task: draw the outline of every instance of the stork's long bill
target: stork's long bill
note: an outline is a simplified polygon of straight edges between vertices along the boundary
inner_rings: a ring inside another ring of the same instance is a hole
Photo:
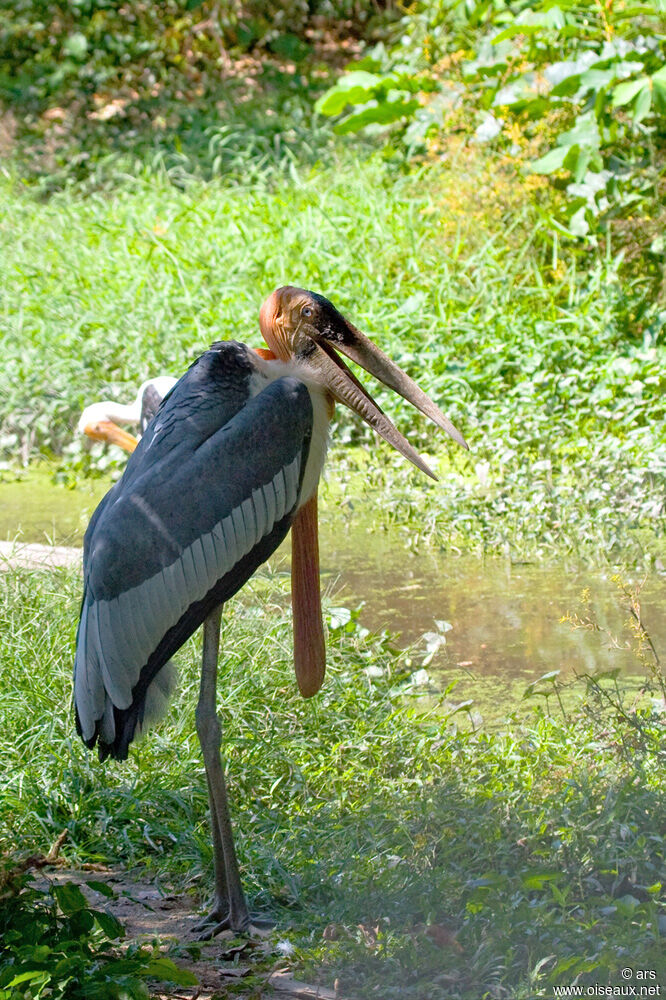
[[[275,356],[282,361],[296,361],[327,389],[335,400],[348,406],[419,469],[435,480],[433,472],[383,412],[365,388],[339,356],[341,352],[400,395],[433,421],[461,446],[467,448],[465,440],[452,423],[418,385],[369,339],[340,314],[328,299],[315,293],[291,286],[285,286],[275,291],[265,300],[260,313],[260,325],[264,339]]]
[[[273,356],[284,362],[297,362],[302,371],[325,388],[333,399],[349,407],[420,470],[432,478],[437,479],[426,463],[382,411],[369,393],[339,356],[340,351],[431,419],[462,447],[467,448],[465,440],[451,422],[419,386],[370,340],[339,313],[327,298],[293,286],[284,286],[271,294],[264,302],[260,314],[261,332]],[[318,535],[315,495],[301,507],[292,525],[292,604],[294,628],[294,663],[299,689],[306,698],[315,694],[322,685],[325,669],[325,648],[319,587]]]

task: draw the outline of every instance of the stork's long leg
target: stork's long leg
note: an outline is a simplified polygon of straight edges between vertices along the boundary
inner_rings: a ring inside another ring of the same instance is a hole
[[[227,928],[237,931],[244,931],[249,927],[250,917],[241,884],[228,807],[225,778],[220,755],[221,729],[216,709],[216,689],[221,607],[219,607],[204,621],[204,633],[200,693],[196,711],[196,724],[203,755],[209,791],[215,876],[215,898],[212,912],[201,927],[204,937],[210,937]]]
[[[214,893],[210,909],[206,916],[194,925],[195,933],[212,931],[211,925],[222,923],[229,914],[229,897],[223,848],[213,795],[210,783],[207,778],[208,795],[212,836],[214,864]]]

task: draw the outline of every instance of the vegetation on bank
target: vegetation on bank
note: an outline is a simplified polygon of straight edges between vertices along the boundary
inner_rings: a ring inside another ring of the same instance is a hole
[[[393,4],[290,4],[268,17],[262,4],[90,0],[78,5],[23,0],[14,15],[0,14],[0,96],[11,136],[1,189],[0,451],[8,464],[56,456],[63,481],[114,465],[113,453],[88,452],[72,435],[83,403],[108,396],[129,397],[141,380],[159,371],[178,374],[216,337],[237,337],[256,343],[258,305],[274,286],[291,281],[325,292],[433,394],[469,438],[470,456],[455,451],[400,401],[379,393],[388,410],[438,465],[442,482],[436,493],[423,491],[414,475],[341,412],[333,441],[359,443],[365,450],[335,454],[332,494],[367,489],[366,454],[372,448],[376,505],[386,519],[406,521],[437,545],[527,558],[547,550],[635,563],[664,561],[666,442],[664,435],[664,252],[661,248],[664,29],[660,5],[548,4],[426,2],[404,16]],[[531,166],[558,148],[551,188]],[[581,205],[575,189],[601,172],[606,183]],[[490,114],[503,125],[495,137],[477,129]],[[366,62],[340,78],[345,61],[360,54]]]
[[[601,552],[611,560],[656,558],[663,548],[666,447],[664,412],[664,351],[659,314],[649,323],[635,319],[640,290],[624,279],[612,253],[583,268],[571,249],[550,243],[551,232],[509,177],[492,173],[483,157],[467,157],[463,181],[456,170],[432,166],[400,177],[378,158],[359,162],[346,155],[334,168],[236,183],[192,183],[179,192],[163,174],[130,177],[114,195],[59,195],[42,204],[18,193],[16,180],[2,184],[1,254],[3,263],[0,405],[1,444],[6,462],[56,455],[65,478],[86,473],[107,459],[75,439],[75,424],[84,403],[109,396],[127,400],[142,380],[158,372],[178,374],[215,339],[231,337],[259,344],[257,316],[263,296],[287,281],[323,291],[437,399],[470,441],[469,455],[455,448],[400,400],[380,390],[380,402],[417,445],[437,461],[442,485],[425,492],[419,478],[340,409],[333,442],[356,442],[372,452],[372,489],[378,489],[382,516],[409,522],[441,546],[527,556],[537,551]],[[341,449],[330,461],[331,475],[346,484],[365,468],[364,454]]]
[[[259,166],[284,153],[317,160],[323,139],[313,119],[312,103],[331,77],[331,66],[341,66],[358,51],[361,33],[373,38],[379,20],[377,7],[369,0],[293,0],[270,6],[254,0],[240,4],[226,0],[170,0],[157,4],[147,0],[19,0],[0,7],[0,142],[0,156],[10,151],[20,164],[21,173],[43,194],[74,184],[97,188],[114,183],[123,160],[165,163],[176,183],[194,172],[209,177]]]
[[[329,672],[321,698],[305,703],[294,690],[290,622],[274,600],[278,591],[286,604],[286,581],[268,569],[226,609],[219,700],[242,871],[253,905],[277,918],[270,955],[254,960],[258,977],[279,958],[309,979],[330,986],[338,978],[342,995],[440,1000],[551,996],[554,984],[616,984],[622,967],[653,969],[663,982],[664,848],[663,688],[653,687],[654,700],[626,698],[611,675],[582,682],[559,703],[550,680],[538,687],[550,696],[497,732],[472,730],[448,693],[426,711],[414,697],[415,651],[409,664],[387,634],[369,635],[352,615],[328,615]],[[4,578],[1,593],[0,745],[2,841],[21,855],[45,853],[63,830],[68,832],[61,852],[73,866],[84,861],[144,867],[203,901],[212,875],[204,774],[194,724],[200,645],[196,638],[178,655],[181,689],[165,722],[134,750],[128,763],[100,765],[76,739],[68,710],[73,632],[79,598],[79,579],[69,574],[14,572]],[[21,971],[36,973],[14,986],[10,996],[34,997],[45,980],[45,952],[17,951],[7,937],[0,947],[0,994]],[[71,983],[57,996],[72,997],[92,969],[62,937],[39,945],[70,958]],[[104,962],[119,958],[111,924],[105,924],[107,959],[95,969],[101,996],[114,997]],[[0,889],[0,924],[20,922],[21,897]],[[81,899],[58,898],[64,918],[93,922],[81,914]],[[141,984],[151,952],[130,955],[129,973]],[[170,954],[182,966],[187,951]]]
[[[543,176],[551,179],[550,225],[563,236],[584,238],[580,246],[602,244],[612,234],[614,244],[637,262],[650,289],[650,298],[664,289],[664,178],[666,174],[666,5],[660,0],[637,4],[627,0],[600,3],[595,0],[519,0],[442,1],[415,5],[388,35],[390,41],[365,52],[316,104],[322,114],[337,116],[336,132],[344,134],[383,128],[391,131],[385,148],[390,155],[402,149],[408,156],[450,156],[464,143],[479,143],[491,148],[495,162],[511,164],[537,181]]]

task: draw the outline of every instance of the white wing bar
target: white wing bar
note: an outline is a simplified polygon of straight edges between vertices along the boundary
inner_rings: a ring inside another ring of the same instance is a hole
[[[299,455],[275,475],[270,483],[256,489],[228,515],[181,552],[171,564],[112,600],[93,600],[82,615],[75,665],[75,696],[84,741],[93,738],[96,720],[102,719],[103,736],[106,743],[114,740],[113,706],[123,710],[129,707],[142,669],[169,629],[176,625],[189,606],[200,600],[296,505],[301,459]]]

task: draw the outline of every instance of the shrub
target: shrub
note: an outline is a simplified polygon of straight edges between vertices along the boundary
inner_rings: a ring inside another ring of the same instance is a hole
[[[624,1],[602,4],[589,0],[570,2],[483,0],[475,3],[438,0],[403,18],[399,43],[389,50],[378,46],[352,67],[318,102],[318,110],[325,115],[343,115],[335,127],[340,133],[393,124],[396,142],[412,153],[433,145],[441,153],[441,135],[461,129],[472,142],[492,142],[534,174],[547,175],[564,194],[558,214],[559,231],[574,238],[604,232],[614,222],[631,251],[663,261],[664,190],[666,117],[666,7],[659,1],[635,5]]]

